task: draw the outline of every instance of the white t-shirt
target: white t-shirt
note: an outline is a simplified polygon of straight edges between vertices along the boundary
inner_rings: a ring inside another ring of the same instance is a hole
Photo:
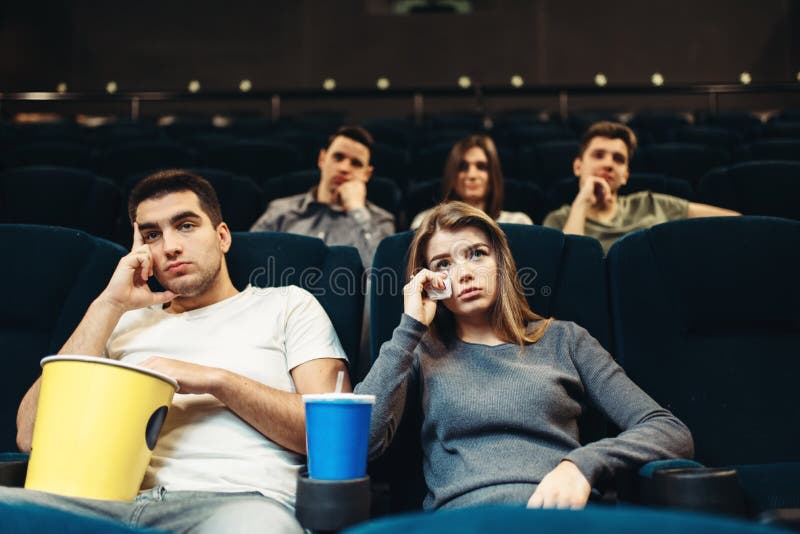
[[[239,294],[209,306],[177,314],[168,314],[159,305],[123,314],[106,347],[108,357],[130,363],[139,363],[154,355],[225,369],[283,391],[296,391],[289,371],[302,363],[319,358],[347,358],[329,319],[319,302],[308,292],[298,287],[258,288],[249,286]],[[169,490],[232,492],[256,491],[293,507],[297,473],[305,463],[305,456],[290,451],[268,439],[236,415],[212,395],[184,395],[177,393],[174,398],[161,432],[141,489],[162,485]]]

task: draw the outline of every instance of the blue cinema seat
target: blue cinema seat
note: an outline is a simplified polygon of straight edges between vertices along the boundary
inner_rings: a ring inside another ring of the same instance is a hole
[[[580,533],[623,534],[639,534],[645,532],[649,534],[786,534],[790,531],[773,526],[714,516],[664,510],[653,510],[634,508],[589,507],[584,510],[530,510],[520,507],[492,506],[439,511],[432,513],[420,513],[375,520],[346,530],[345,534],[483,534],[489,532],[503,532],[549,534]]]
[[[694,435],[697,460],[708,466],[736,466],[752,511],[800,505],[800,411],[797,407],[797,378],[800,374],[800,306],[800,285],[796,282],[800,266],[800,222],[766,217],[700,218],[667,223],[627,235],[612,247],[607,258],[611,316],[614,333],[614,353],[631,378],[659,402],[686,423]]]
[[[57,353],[82,318],[89,305],[104,289],[120,258],[127,252],[117,245],[77,230],[55,227],[1,224],[0,236],[10,254],[0,266],[0,277],[6,285],[0,309],[0,348],[4,369],[0,376],[0,451],[16,451],[16,412],[23,395],[41,373],[39,361],[48,355]]]
[[[120,204],[120,191],[114,183],[87,170],[51,166],[13,168],[0,175],[0,223],[55,225],[79,229],[109,239],[113,237]]]
[[[763,215],[790,218],[800,221],[800,161],[750,161],[726,167],[717,168],[704,175],[698,187],[698,198],[701,202],[735,210],[746,215]]]
[[[91,151],[85,144],[61,142],[40,142],[21,145],[6,151],[2,158],[2,164],[5,169],[33,166],[51,165],[84,169],[90,168],[91,158]]]
[[[633,172],[644,171],[658,173],[691,181],[695,185],[703,175],[714,167],[728,164],[730,160],[730,155],[722,150],[698,144],[684,143],[660,143],[642,147],[634,156],[631,163]]]
[[[238,232],[233,234],[232,246],[226,256],[230,276],[237,289],[242,290],[248,283],[260,287],[296,285],[305,289],[314,295],[323,307],[331,320],[350,362],[351,375],[356,368],[360,341],[364,300],[363,283],[363,267],[356,248],[345,246],[327,246],[320,239],[287,233],[265,232]]]
[[[246,141],[240,140],[208,148],[205,153],[200,159],[200,164],[207,167],[222,169],[238,174],[251,177],[256,183],[260,183],[265,179],[301,169],[303,165],[300,151],[293,146],[280,143],[261,141]]]
[[[152,139],[131,141],[107,148],[96,154],[94,161],[95,170],[102,175],[121,182],[131,175],[138,173],[148,173],[163,169],[188,167],[194,165],[197,157],[195,153],[181,144],[168,139]]]
[[[543,190],[547,190],[552,183],[572,173],[573,163],[578,154],[579,144],[578,140],[562,140],[545,142],[521,149],[517,158],[517,166],[515,177],[522,180],[531,181],[540,186]]]
[[[501,225],[505,231],[532,309],[539,314],[574,321],[584,327],[607,348],[610,338],[603,264],[603,252],[597,240],[581,236],[569,236],[549,228],[524,225]],[[422,454],[420,444],[421,411],[418,390],[410,389],[404,415],[393,442],[385,454],[369,466],[374,481],[388,484],[390,493],[390,507],[393,512],[419,509],[427,490],[422,473]],[[405,272],[408,248],[414,235],[411,231],[384,238],[376,251],[370,275],[370,348],[373,361],[377,358],[381,344],[389,339],[400,319],[403,308],[402,288],[406,279]],[[605,423],[591,410],[581,423],[582,440],[591,441],[605,435]]]

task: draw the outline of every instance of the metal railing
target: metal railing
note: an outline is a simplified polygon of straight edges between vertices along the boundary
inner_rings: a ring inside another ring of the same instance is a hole
[[[275,121],[280,120],[283,102],[294,100],[307,100],[408,99],[410,109],[418,122],[422,122],[427,101],[439,98],[463,97],[472,101],[475,110],[482,111],[486,109],[486,99],[493,97],[552,97],[562,118],[566,118],[570,112],[570,99],[575,96],[590,96],[627,95],[646,96],[707,95],[708,112],[715,113],[719,108],[720,95],[745,94],[793,93],[800,95],[800,83],[782,83],[778,84],[710,84],[654,86],[650,85],[614,85],[601,87],[589,85],[563,86],[535,86],[515,88],[506,86],[485,86],[475,85],[467,89],[451,88],[392,88],[384,90],[374,89],[338,89],[330,91],[317,89],[238,92],[234,91],[191,92],[185,91],[154,91],[107,93],[65,92],[0,92],[0,108],[9,102],[33,102],[120,103],[128,105],[130,118],[139,119],[143,103],[165,102],[240,101],[260,101],[268,104],[271,118]]]

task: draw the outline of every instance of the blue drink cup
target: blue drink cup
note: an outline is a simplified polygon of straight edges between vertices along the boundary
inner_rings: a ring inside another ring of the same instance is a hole
[[[374,395],[359,395],[347,393],[303,394],[306,414],[306,432],[309,478],[324,480],[344,480],[361,478],[366,475],[367,454],[371,412],[375,399]]]

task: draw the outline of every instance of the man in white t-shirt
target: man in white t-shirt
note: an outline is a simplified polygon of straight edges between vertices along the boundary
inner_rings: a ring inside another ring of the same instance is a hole
[[[298,287],[250,288],[240,292],[232,285],[224,256],[231,246],[231,233],[223,221],[215,192],[207,181],[186,171],[172,170],[151,175],[134,188],[129,203],[129,215],[134,227],[133,250],[121,260],[105,290],[94,301],[60,353],[101,356],[136,363],[175,378],[180,387],[161,432],[139,496],[129,503],[76,499],[16,488],[0,488],[0,501],[35,502],[74,512],[110,518],[134,526],[153,527],[176,532],[246,532],[267,528],[272,532],[302,532],[293,511],[296,477],[305,460],[305,420],[301,394],[333,391],[338,372],[345,370],[346,357],[328,317],[314,297]],[[38,379],[23,399],[18,412],[18,445],[22,451],[30,450],[40,383]],[[152,293],[146,282],[153,275],[166,290]]]

